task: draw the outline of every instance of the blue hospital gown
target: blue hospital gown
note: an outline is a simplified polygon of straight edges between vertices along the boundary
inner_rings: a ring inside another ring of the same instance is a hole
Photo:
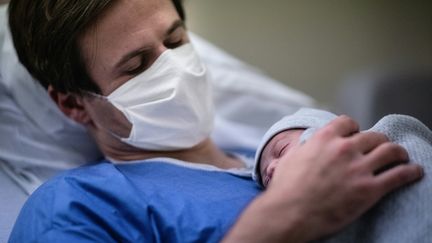
[[[200,170],[163,162],[147,162],[124,164],[113,164],[106,161],[100,164],[79,168],[63,173],[41,186],[29,199],[24,206],[17,220],[10,238],[10,242],[218,242],[233,224],[241,212],[261,190],[251,178],[220,171]]]

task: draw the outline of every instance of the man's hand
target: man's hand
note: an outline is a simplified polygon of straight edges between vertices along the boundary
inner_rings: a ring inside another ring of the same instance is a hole
[[[385,195],[395,189],[421,178],[423,170],[418,165],[403,163],[383,171],[382,169],[396,162],[407,162],[409,158],[405,149],[388,141],[384,135],[372,132],[358,133],[358,125],[351,119],[345,116],[341,116],[319,131],[308,141],[304,144],[293,147],[284,155],[277,168],[267,190],[250,205],[230,233],[226,241],[235,240],[239,242],[301,242],[313,240],[338,231],[358,217]]]

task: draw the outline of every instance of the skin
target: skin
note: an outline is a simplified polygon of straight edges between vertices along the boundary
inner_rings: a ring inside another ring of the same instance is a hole
[[[406,153],[404,149],[388,142],[387,138],[377,134],[358,134],[358,125],[352,120],[346,117],[341,117],[322,129],[303,146],[293,146],[283,157],[284,162],[279,164],[280,169],[275,171],[268,189],[250,204],[225,238],[225,242],[303,242],[315,239],[337,231],[364,212],[383,196],[392,190],[420,178],[422,174],[420,167],[413,165],[399,165],[377,176],[372,175],[375,168],[406,158]],[[189,41],[183,25],[178,25],[180,19],[170,0],[119,0],[82,35],[79,42],[87,70],[105,96],[151,65],[158,56],[168,48],[173,48]],[[106,156],[120,161],[141,160],[157,157],[169,157],[193,163],[205,163],[222,168],[232,168],[244,166],[243,162],[225,155],[209,138],[194,147],[179,151],[165,152],[149,151],[132,147],[120,141],[113,133],[123,136],[129,134],[131,126],[119,111],[101,99],[88,95],[80,96],[69,93],[61,93],[49,86],[48,92],[65,115],[86,127]],[[139,55],[117,65],[124,57],[137,50]]]
[[[263,186],[267,187],[270,181],[279,162],[284,156],[291,148],[299,143],[300,137],[305,129],[291,129],[279,133],[270,140],[263,150],[260,161],[260,173]]]

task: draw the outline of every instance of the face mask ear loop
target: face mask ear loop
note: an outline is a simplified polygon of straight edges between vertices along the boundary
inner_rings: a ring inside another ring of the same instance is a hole
[[[84,93],[88,95],[93,97],[94,98],[98,98],[110,103],[108,98],[105,96],[89,91],[83,90]],[[122,141],[125,138],[123,138],[107,128],[106,128],[102,126],[101,125],[102,129],[103,129],[112,136]]]
[[[94,98],[98,98],[103,99],[108,101],[108,98],[106,96],[95,93],[90,91],[84,90],[82,92],[89,96],[92,96]]]

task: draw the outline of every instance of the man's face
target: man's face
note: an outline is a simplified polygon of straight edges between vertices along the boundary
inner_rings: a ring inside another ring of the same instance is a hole
[[[109,94],[128,80],[135,76],[149,67],[161,53],[167,49],[171,49],[179,46],[188,41],[187,33],[183,24],[171,0],[117,0],[111,8],[100,17],[93,28],[89,28],[84,34],[79,42],[86,66],[90,75],[101,89],[104,96]]]
[[[279,162],[280,162],[282,157],[289,151],[291,147],[299,143],[300,137],[305,129],[290,129],[282,132],[273,137],[267,144],[264,149],[261,156],[260,165],[260,172],[262,183],[265,187],[267,187]]]
[[[171,0],[117,0],[106,12],[101,15],[94,25],[84,32],[79,40],[79,44],[86,68],[94,82],[100,87],[103,96],[107,96],[123,84],[148,68],[165,50],[175,48],[189,41],[185,27]],[[122,137],[128,137],[132,126],[123,115],[109,103],[99,99],[93,99],[88,112],[96,123]]]

